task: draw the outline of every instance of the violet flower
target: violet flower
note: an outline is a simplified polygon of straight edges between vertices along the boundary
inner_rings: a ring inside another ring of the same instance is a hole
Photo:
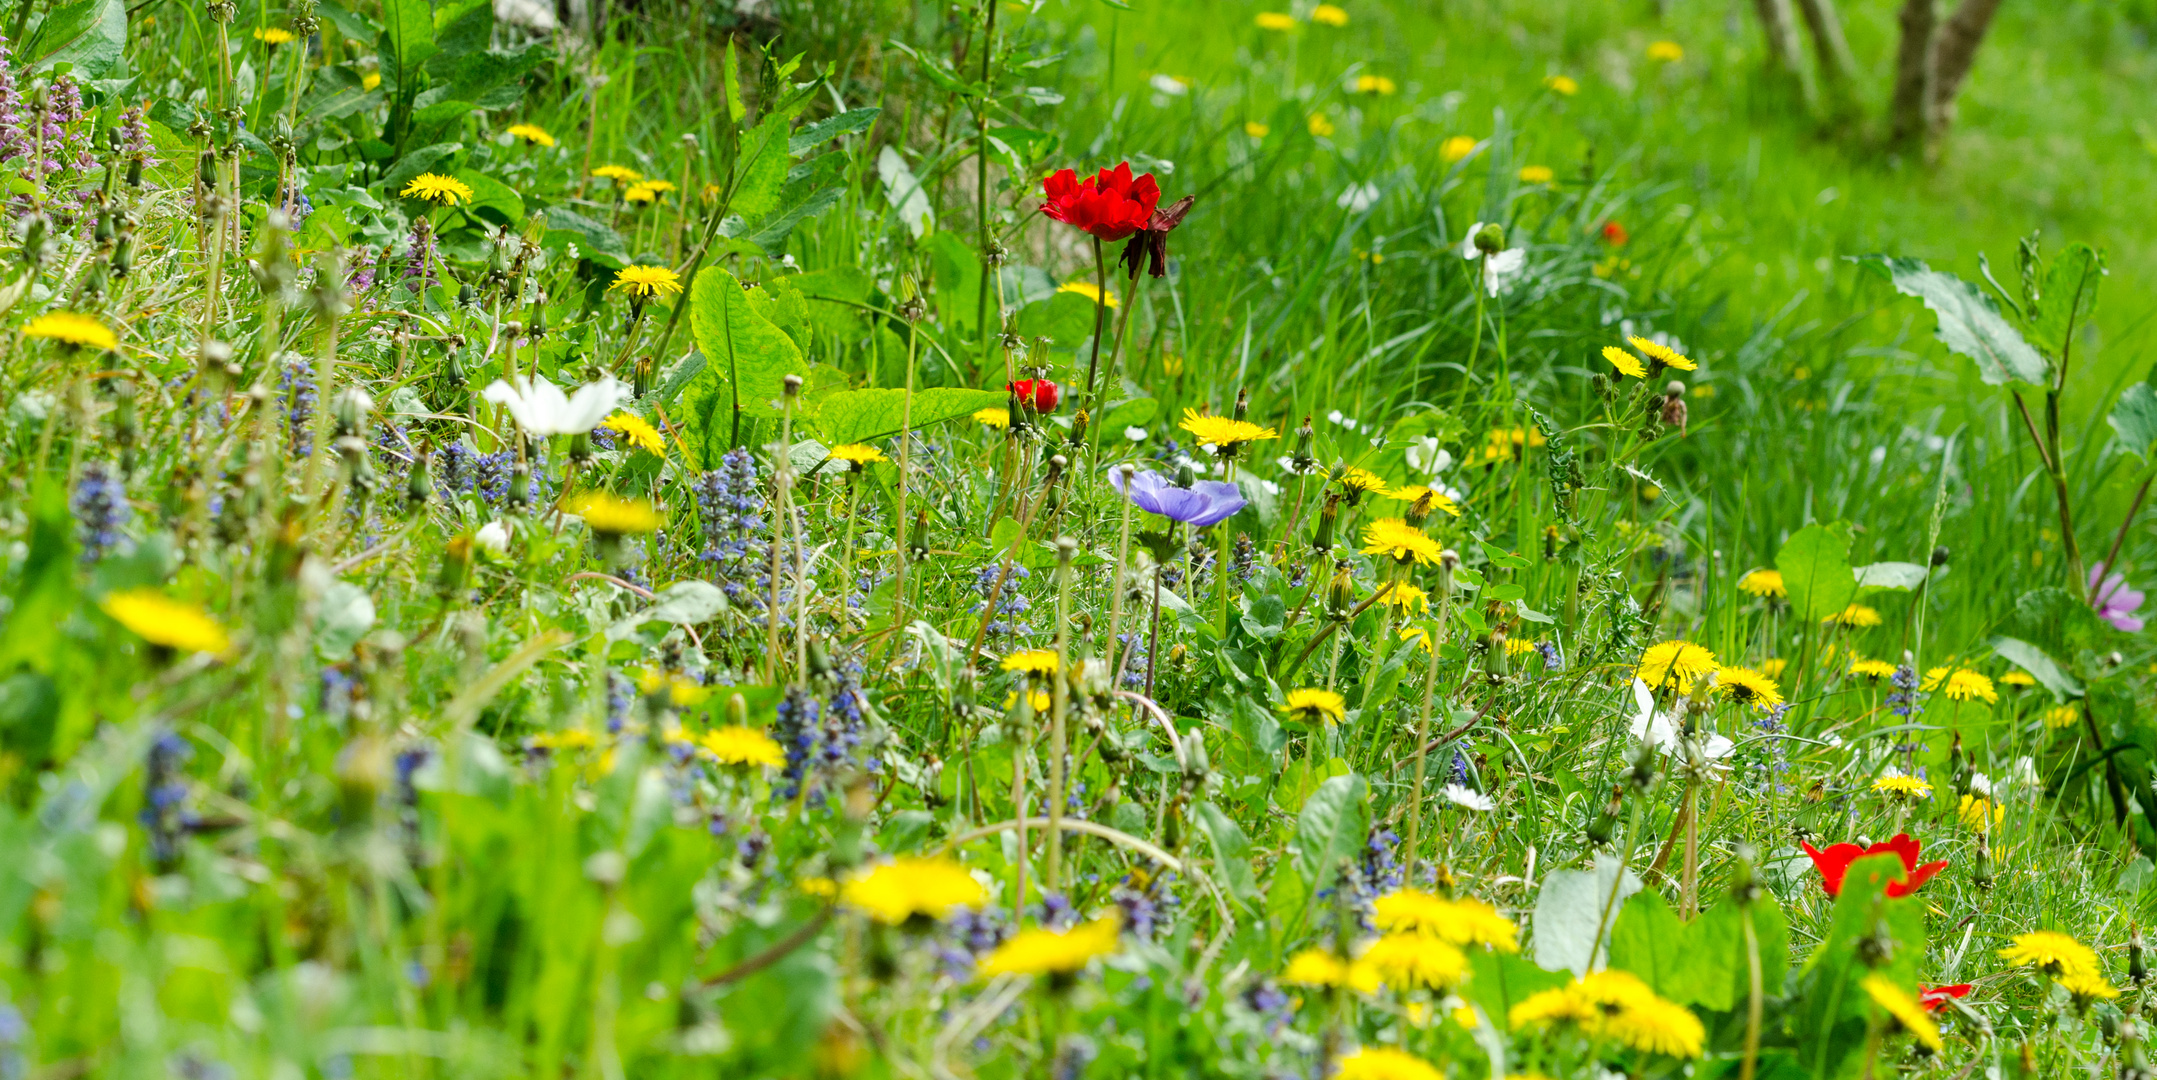
[[[2146,621],[2135,613],[2145,600],[2145,593],[2131,588],[2124,576],[2116,573],[2107,576],[2105,563],[2099,562],[2090,568],[2086,587],[2096,592],[2092,604],[2101,617],[2121,631],[2132,633],[2142,631]]]
[[[1141,509],[1196,528],[1212,526],[1230,518],[1243,508],[1247,501],[1235,484],[1221,481],[1195,481],[1190,488],[1177,487],[1170,479],[1152,471],[1138,472],[1132,475],[1126,488],[1121,468],[1110,470],[1109,482],[1132,503]]]

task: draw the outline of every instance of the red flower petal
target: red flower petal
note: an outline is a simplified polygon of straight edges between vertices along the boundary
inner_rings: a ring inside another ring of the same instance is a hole
[[[1972,984],[1950,984],[1921,989],[1919,997],[1920,1003],[1929,1011],[1942,1011],[1949,1000],[1964,998],[1972,989]]]
[[[1941,860],[1912,868],[1906,881],[1890,883],[1886,891],[1889,898],[1898,898],[1910,895],[1925,884],[1932,877],[1948,865],[1947,861]]]
[[[1885,852],[1892,852],[1900,858],[1906,872],[1914,870],[1918,863],[1921,849],[1919,843],[1906,833],[1899,833],[1887,841],[1875,844],[1867,850],[1865,854],[1875,854]]]
[[[1832,845],[1823,851],[1812,847],[1808,842],[1801,841],[1801,845],[1821,874],[1824,891],[1831,897],[1838,895],[1844,878],[1851,863],[1866,852],[1855,844],[1845,842]]]

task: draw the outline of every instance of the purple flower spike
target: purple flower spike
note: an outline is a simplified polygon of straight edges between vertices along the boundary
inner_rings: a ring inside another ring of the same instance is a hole
[[[1247,501],[1235,484],[1217,481],[1198,481],[1190,488],[1177,488],[1170,479],[1150,470],[1133,474],[1126,488],[1121,467],[1110,470],[1109,483],[1139,508],[1197,528],[1212,526],[1232,517],[1245,506]]]
[[[2086,585],[2097,592],[2093,604],[2101,617],[2121,631],[2132,633],[2139,632],[2144,628],[2145,620],[2135,614],[2144,601],[2146,593],[2130,588],[2123,574],[2106,575],[2107,565],[2101,561],[2090,568]]]

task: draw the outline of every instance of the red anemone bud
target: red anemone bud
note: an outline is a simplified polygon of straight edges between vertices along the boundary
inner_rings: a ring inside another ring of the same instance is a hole
[[[1972,988],[1971,983],[1936,986],[1922,989],[1919,995],[1919,1002],[1929,1011],[1941,1011],[1945,1009],[1949,1000],[1962,998],[1968,995]]]
[[[1103,169],[1094,177],[1080,181],[1072,169],[1059,170],[1044,181],[1045,202],[1040,211],[1053,219],[1078,227],[1104,242],[1121,241],[1146,227],[1161,197],[1158,184],[1150,173],[1133,178],[1127,161],[1113,170]]]
[[[1629,240],[1629,233],[1623,225],[1615,220],[1609,220],[1603,224],[1600,231],[1601,237],[1604,241],[1612,246],[1624,246]]]
[[[1051,413],[1056,410],[1060,395],[1060,387],[1052,381],[1044,379],[1029,379],[1007,383],[1007,390],[1039,413]]]

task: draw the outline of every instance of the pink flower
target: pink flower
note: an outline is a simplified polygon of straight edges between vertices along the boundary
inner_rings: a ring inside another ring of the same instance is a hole
[[[2087,587],[2095,592],[2092,604],[2102,618],[2121,631],[2132,633],[2139,632],[2144,628],[2145,620],[2135,614],[2145,599],[2145,593],[2130,588],[2124,576],[2119,574],[2106,575],[2107,565],[2101,561],[2089,569]]]

